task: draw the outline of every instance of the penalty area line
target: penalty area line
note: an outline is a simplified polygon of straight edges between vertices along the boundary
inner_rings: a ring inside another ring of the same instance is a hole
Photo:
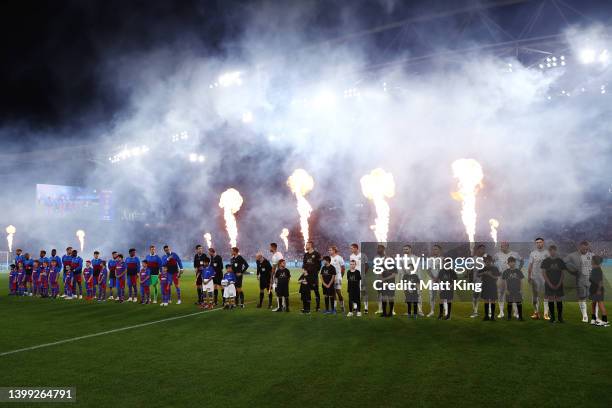
[[[219,309],[205,310],[191,313],[183,315],[175,316],[154,321],[147,322],[129,326],[109,330],[75,337],[42,344],[3,352],[0,352],[0,357],[38,349],[64,344],[100,336],[144,327],[161,323],[172,321],[216,311],[223,310],[222,308],[217,308]],[[246,303],[252,303],[251,301]]]

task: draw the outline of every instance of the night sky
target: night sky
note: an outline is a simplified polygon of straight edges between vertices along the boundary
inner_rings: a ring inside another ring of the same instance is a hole
[[[219,56],[240,51],[232,48],[232,42],[239,39],[250,15],[262,5],[275,2],[252,2],[229,0],[195,1],[68,1],[30,1],[3,1],[0,7],[0,54],[3,62],[0,66],[0,122],[4,127],[17,126],[36,131],[75,129],[81,130],[108,121],[122,109],[125,95],[103,79],[100,67],[112,65],[112,60],[123,55],[145,54],[161,47],[172,47],[179,50],[188,43],[192,53]],[[406,2],[389,0],[369,1],[293,1],[302,7],[306,4],[311,12],[303,17],[307,22],[303,35],[314,43],[351,33],[339,32],[339,22],[355,20],[355,28],[365,29],[425,13],[434,13],[468,5],[473,1],[422,1]],[[489,10],[488,14],[517,35],[523,26],[512,22],[523,22],[526,13],[533,13],[533,8],[526,3]],[[600,16],[607,2],[591,0],[571,3],[592,17]],[[397,34],[390,29],[389,36],[366,37],[359,40],[379,42],[382,50]],[[533,35],[550,22],[545,13],[541,20],[534,28]],[[565,10],[568,20],[579,15]],[[276,3],[291,8],[291,1]],[[430,25],[427,30],[436,30]]]

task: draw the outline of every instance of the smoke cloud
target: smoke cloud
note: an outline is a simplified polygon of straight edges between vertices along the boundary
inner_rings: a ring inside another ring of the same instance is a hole
[[[6,189],[16,184],[30,187],[40,182],[83,185],[113,190],[114,222],[66,220],[44,222],[44,217],[34,213],[32,192],[3,199],[2,222],[17,226],[16,246],[75,246],[75,229],[86,230],[86,252],[100,247],[106,251],[135,245],[142,251],[151,243],[167,243],[186,254],[207,230],[223,254],[230,250],[218,198],[227,187],[239,190],[245,201],[237,215],[239,246],[250,255],[278,238],[283,227],[290,228],[289,245],[297,252],[302,248],[298,213],[286,180],[295,168],[306,168],[316,183],[307,198],[316,211],[310,221],[313,238],[342,245],[375,239],[370,227],[375,217],[373,204],[362,195],[359,179],[378,166],[393,174],[397,194],[388,200],[391,207],[390,240],[465,240],[459,203],[450,197],[457,188],[450,165],[459,158],[473,158],[481,164],[484,173],[483,188],[478,192],[476,239],[489,240],[489,218],[500,220],[499,240],[530,240],[537,234],[601,215],[601,209],[586,205],[594,192],[607,191],[612,173],[609,94],[601,93],[608,77],[607,65],[591,69],[577,61],[588,38],[601,51],[612,46],[602,27],[575,27],[567,32],[568,68],[545,70],[483,51],[464,54],[443,54],[450,29],[437,29],[431,52],[441,55],[415,67],[392,63],[372,71],[365,69],[385,50],[366,37],[351,41],[323,42],[327,38],[363,30],[361,18],[348,8],[338,13],[335,28],[328,32],[312,29],[322,10],[310,2],[262,4],[246,8],[236,33],[221,43],[221,50],[205,50],[197,39],[184,38],[169,45],[128,53],[110,49],[97,75],[100,83],[122,99],[122,109],[109,122],[89,127],[81,122],[72,139],[74,146],[96,144],[99,154],[93,162],[75,157],[72,165],[59,160],[44,177],[21,166],[3,181]],[[126,148],[147,146],[146,153],[110,164],[109,158]],[[4,127],[3,136],[29,131],[26,125]],[[239,72],[236,83],[226,84],[219,76],[229,72]],[[39,134],[40,142],[51,147],[54,134]],[[391,13],[396,3],[387,0],[380,4]],[[466,38],[465,47],[479,45],[478,38]],[[203,155],[204,161],[190,161],[189,154]],[[408,50],[394,59],[410,57]]]

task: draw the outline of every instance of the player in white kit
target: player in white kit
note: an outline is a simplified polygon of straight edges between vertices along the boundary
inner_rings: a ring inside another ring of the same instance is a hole
[[[545,243],[543,238],[538,237],[535,241],[536,250],[531,251],[528,262],[528,280],[532,288],[532,301],[534,308],[534,312],[531,318],[534,319],[540,319],[540,311],[539,306],[540,300],[543,300],[544,288],[544,278],[542,273],[541,264],[543,260],[547,258],[549,254],[545,247]],[[544,319],[549,321],[549,308],[547,302],[543,302],[544,310]]]
[[[495,254],[494,261],[499,271],[505,271],[508,267],[508,260],[511,256],[514,258],[518,269],[521,270],[523,266],[524,262],[523,260],[517,252],[510,250],[510,244],[506,241],[502,241],[500,244],[500,251]],[[500,276],[497,283],[498,293],[498,302],[500,311],[497,317],[501,319],[504,317],[504,308],[506,297],[506,281]],[[515,317],[518,317],[518,311],[516,308],[516,302],[513,305],[513,310]]]
[[[431,264],[427,269],[427,274],[429,278],[432,282],[437,282],[439,281],[438,277],[441,269],[441,261],[437,261],[436,259],[441,259],[442,254],[442,250],[441,246],[436,244],[432,249],[432,254],[431,258],[433,258],[430,263]],[[439,294],[437,290],[431,289],[429,291],[430,312],[427,315],[428,318],[434,316],[436,305],[436,298]],[[422,311],[422,302],[418,309]]]
[[[345,312],[345,308],[343,299],[342,294],[342,280],[345,273],[345,264],[343,258],[339,255],[337,246],[333,245],[329,248],[329,253],[331,260],[331,265],[335,267],[336,272],[336,276],[334,285],[336,292],[335,309],[337,311],[338,302],[340,303],[342,312]]]
[[[593,254],[590,250],[590,246],[588,241],[582,241],[579,245],[577,251],[571,253],[564,259],[567,269],[576,279],[576,287],[579,309],[581,313],[583,322],[588,323],[589,320],[586,301],[588,297],[589,293],[590,278],[592,267],[592,262]]]

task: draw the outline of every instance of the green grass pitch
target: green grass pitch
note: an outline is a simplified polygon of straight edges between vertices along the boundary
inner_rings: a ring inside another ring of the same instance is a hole
[[[352,407],[405,406],[569,406],[610,407],[612,399],[609,389],[612,372],[612,328],[593,327],[580,322],[577,303],[565,302],[566,323],[553,325],[543,321],[508,321],[485,322],[468,318],[470,304],[454,304],[452,321],[430,319],[410,320],[403,316],[405,305],[399,303],[394,319],[375,318],[372,306],[369,317],[353,318],[315,314],[305,316],[300,313],[299,294],[291,295],[291,313],[277,313],[255,308],[258,292],[255,278],[250,276],[244,279],[247,308],[242,310],[206,312],[46,347],[0,356],[0,386],[74,386],[77,390],[76,406],[99,407],[113,405],[120,407],[259,406],[347,406]],[[157,305],[126,304],[6,297],[6,275],[1,276],[0,319],[2,326],[0,353],[198,312],[194,304],[193,274],[187,273],[182,279],[184,304],[162,308]],[[531,305],[525,305],[525,315],[531,315]],[[291,293],[297,292],[297,285],[293,281]]]

